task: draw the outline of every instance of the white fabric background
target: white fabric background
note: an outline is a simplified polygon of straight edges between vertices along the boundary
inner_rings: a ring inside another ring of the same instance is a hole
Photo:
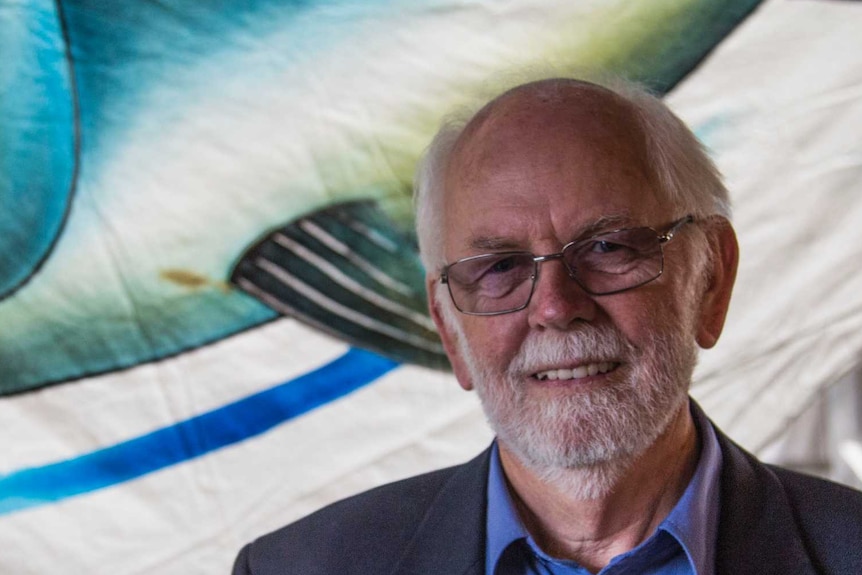
[[[741,253],[739,277],[725,333],[717,348],[703,354],[692,393],[721,428],[747,447],[759,453],[776,440],[823,389],[858,369],[862,340],[862,148],[862,4],[808,0],[770,0],[752,16],[667,98],[670,104],[710,146],[732,192]],[[483,448],[491,438],[474,395],[462,392],[450,375],[404,366],[355,393],[251,440],[112,488],[0,518],[0,573],[225,573],[242,543],[339,498],[394,479],[465,460]],[[0,440],[4,470],[68,458],[213,408],[302,373],[344,352],[342,345],[286,319],[180,357],[75,384],[6,399],[0,402]]]

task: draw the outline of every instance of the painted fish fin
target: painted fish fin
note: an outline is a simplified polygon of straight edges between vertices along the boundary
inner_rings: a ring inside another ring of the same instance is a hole
[[[433,323],[428,313],[423,269],[419,260],[415,239],[405,236],[374,201],[357,201],[334,205],[305,216],[269,233],[246,251],[231,273],[231,283],[282,314],[291,316],[353,345],[371,350],[400,362],[413,363],[435,368],[447,368],[448,362]]]
[[[640,23],[641,39],[626,44],[627,48],[621,48],[601,62],[601,68],[609,70],[624,77],[642,82],[661,95],[667,94],[690,73],[761,4],[762,0],[726,0],[719,2],[711,0],[694,0],[671,7],[672,3],[668,3],[669,11],[656,10],[650,18]]]
[[[9,297],[33,277],[53,250],[67,219],[74,192],[79,151],[79,123],[72,67],[62,23],[61,3],[29,2],[2,5],[0,21],[0,49],[4,62],[0,67],[0,300]]]

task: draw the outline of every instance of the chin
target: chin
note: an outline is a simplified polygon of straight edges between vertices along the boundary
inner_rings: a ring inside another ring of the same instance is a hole
[[[619,334],[608,328],[586,335],[567,335],[559,343],[545,336],[513,360],[505,374],[483,364],[470,354],[466,355],[486,417],[502,444],[539,478],[556,483],[565,482],[568,490],[588,499],[606,494],[635,459],[656,442],[688,400],[688,390],[697,357],[697,349],[692,338],[682,337],[687,331],[670,329],[664,332],[680,336],[655,337],[647,348],[638,350],[626,342]],[[525,365],[535,361],[538,353],[556,361],[574,352],[583,355],[585,346],[591,356],[620,358],[622,367],[608,374],[602,384],[557,386],[552,393],[523,379]]]
[[[613,393],[578,395],[527,407],[517,411],[515,416],[511,412],[496,410],[486,398],[482,400],[490,424],[502,445],[542,481],[556,485],[578,499],[598,499],[610,493],[632,463],[650,447],[667,428],[674,417],[687,402],[688,394],[684,391],[667,398],[656,412],[630,402],[616,401]]]

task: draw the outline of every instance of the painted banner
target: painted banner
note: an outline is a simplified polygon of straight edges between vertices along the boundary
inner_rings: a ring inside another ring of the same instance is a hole
[[[406,475],[468,459],[492,439],[475,397],[457,388],[425,306],[424,279],[412,229],[411,182],[416,161],[445,113],[529,78],[547,75],[621,75],[642,81],[661,94],[707,144],[728,180],[742,253],[738,283],[723,340],[700,360],[693,393],[723,429],[752,450],[761,451],[777,438],[821,390],[858,368],[862,346],[862,107],[862,3],[818,0],[583,0],[424,0],[208,1],[0,0],[0,573],[227,573],[242,543],[345,495]]]

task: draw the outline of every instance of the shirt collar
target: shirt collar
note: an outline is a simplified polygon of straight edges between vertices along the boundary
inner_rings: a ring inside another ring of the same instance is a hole
[[[710,422],[697,404],[691,399],[690,407],[701,442],[701,454],[694,474],[681,498],[658,528],[672,536],[681,546],[695,575],[714,575],[715,547],[717,536],[719,508],[719,481],[722,457],[715,432]],[[506,548],[513,542],[520,539],[532,540],[518,517],[507,487],[504,471],[500,462],[498,446],[495,441],[492,449],[488,480],[488,501],[486,521],[486,552],[485,575],[493,575],[496,565]]]
[[[497,442],[493,441],[488,478],[488,500],[486,522],[486,556],[485,575],[492,575],[499,560],[507,546],[515,541],[529,536],[517,515],[507,487],[505,477],[500,460]]]
[[[694,475],[680,499],[659,527],[670,534],[680,543],[697,575],[714,575],[715,549],[718,531],[719,501],[719,481],[722,462],[722,455],[715,431],[711,423],[693,399],[690,404],[694,422],[699,434],[701,445],[701,455]]]

